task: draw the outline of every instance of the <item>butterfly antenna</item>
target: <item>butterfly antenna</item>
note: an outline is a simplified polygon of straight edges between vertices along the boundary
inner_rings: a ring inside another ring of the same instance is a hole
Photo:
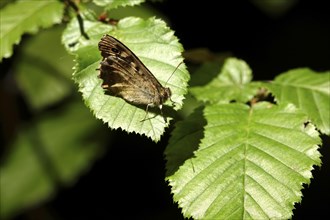
[[[181,61],[176,67],[175,69],[170,76],[166,82],[164,87],[166,87],[167,84],[169,80],[173,75],[177,69],[178,69],[181,64],[183,64],[183,61]],[[174,102],[171,98],[170,96],[170,101],[174,104],[177,102]]]
[[[168,82],[175,72],[179,67],[182,63],[183,65],[183,61],[181,61],[176,67],[175,69],[167,80],[164,86],[165,88]]]

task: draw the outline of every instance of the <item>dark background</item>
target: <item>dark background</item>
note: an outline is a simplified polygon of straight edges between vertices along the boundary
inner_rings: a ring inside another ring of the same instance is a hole
[[[318,71],[330,70],[330,13],[327,1],[299,0],[285,13],[274,17],[262,11],[248,0],[220,1],[211,0],[197,1],[174,0],[161,3],[148,3],[167,15],[171,27],[179,38],[185,49],[205,47],[215,52],[230,52],[235,56],[244,60],[251,66],[255,80],[270,80],[283,71],[298,67],[309,67]],[[156,144],[149,140],[136,135],[128,135],[123,132],[115,131],[116,140],[112,142],[106,155],[95,163],[89,172],[80,178],[74,187],[62,189],[56,197],[44,205],[33,209],[24,214],[17,217],[17,219],[33,219],[37,216],[50,219],[183,219],[180,211],[173,202],[170,190],[164,180],[165,174],[165,164],[163,152],[169,138],[168,134],[164,136],[161,142]],[[329,138],[327,138],[321,149],[323,165],[321,169],[317,168],[313,173],[314,178],[309,186],[303,190],[304,196],[301,204],[296,205],[293,219],[311,219],[329,215],[329,164],[330,158],[329,145]]]
[[[159,4],[164,14],[169,15],[171,26],[179,38],[186,49],[198,47],[206,47],[213,51],[219,52],[223,52],[227,51],[232,52],[234,56],[244,59],[251,67],[254,72],[256,79],[272,79],[276,75],[286,70],[298,67],[309,67],[315,70],[320,71],[328,70],[330,65],[330,19],[329,6],[327,1],[311,0],[299,0],[285,13],[277,17],[273,17],[265,13],[248,0],[215,1],[209,0],[201,1],[188,1],[167,1],[167,4]]]

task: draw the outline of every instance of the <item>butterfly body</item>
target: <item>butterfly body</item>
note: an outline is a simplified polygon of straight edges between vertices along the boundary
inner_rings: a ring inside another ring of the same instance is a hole
[[[144,105],[153,107],[156,106],[161,109],[163,104],[171,97],[171,91],[168,87],[163,87],[155,77],[133,52],[122,43],[109,35],[105,35],[98,44],[103,59],[101,63],[99,77],[103,80],[102,87],[108,91],[111,95],[123,98],[126,101],[135,105]]]

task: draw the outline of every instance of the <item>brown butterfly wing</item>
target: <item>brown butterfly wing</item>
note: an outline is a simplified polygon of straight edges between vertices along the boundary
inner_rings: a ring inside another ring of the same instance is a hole
[[[102,87],[108,90],[113,95],[121,97],[127,101],[134,104],[142,105],[161,106],[171,95],[169,88],[164,88],[133,52],[129,50],[126,46],[116,39],[106,34],[99,43],[99,49],[104,60],[101,62],[100,77],[103,81]]]

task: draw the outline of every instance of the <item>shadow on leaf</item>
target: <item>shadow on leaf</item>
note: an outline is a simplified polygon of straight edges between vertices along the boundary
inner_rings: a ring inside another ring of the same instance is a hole
[[[165,156],[167,161],[166,166],[166,176],[168,177],[174,174],[185,161],[193,158],[195,152],[198,148],[200,141],[204,136],[204,126],[206,125],[206,121],[203,115],[203,108],[199,107],[190,115],[182,121],[178,122],[175,128],[172,133],[170,138],[169,143],[165,151]],[[193,161],[191,159],[191,167],[194,171]]]

